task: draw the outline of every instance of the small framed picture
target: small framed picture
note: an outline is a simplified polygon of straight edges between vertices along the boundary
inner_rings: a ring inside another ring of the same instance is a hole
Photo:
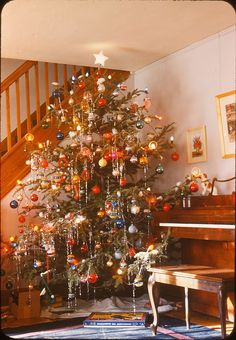
[[[220,135],[221,143],[221,148],[222,158],[226,158],[235,157],[235,140],[236,118],[236,91],[234,90],[227,92],[223,93],[216,96],[216,105],[218,121]]]
[[[194,163],[203,162],[207,161],[207,157],[206,136],[206,130],[205,126],[200,126],[202,127],[191,128],[187,130],[187,159],[188,163]]]

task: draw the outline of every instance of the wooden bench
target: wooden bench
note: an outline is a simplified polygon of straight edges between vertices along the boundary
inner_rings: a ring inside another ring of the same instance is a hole
[[[153,267],[148,270],[151,274],[148,281],[148,292],[151,304],[154,319],[152,325],[150,326],[153,333],[155,336],[159,320],[159,316],[157,310],[159,304],[160,294],[160,283],[184,287],[185,293],[185,311],[186,325],[189,330],[190,326],[189,301],[189,289],[193,289],[216,293],[218,297],[219,313],[220,317],[222,338],[226,338],[226,301],[227,291],[234,291],[234,284],[235,272],[231,269],[224,269],[198,265],[180,265],[174,266]]]

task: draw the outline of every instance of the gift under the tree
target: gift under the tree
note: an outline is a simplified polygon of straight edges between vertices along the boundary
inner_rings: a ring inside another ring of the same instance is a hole
[[[12,314],[18,319],[32,318],[39,317],[40,315],[40,294],[39,290],[35,289],[31,289],[25,288],[15,291],[13,291],[10,298],[10,309]]]

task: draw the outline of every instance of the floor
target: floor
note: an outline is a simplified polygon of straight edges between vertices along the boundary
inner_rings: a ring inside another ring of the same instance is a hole
[[[13,317],[11,316],[7,318],[2,320],[1,321],[1,329],[8,328],[12,328],[22,326],[30,325],[45,322],[49,322],[53,320],[46,318],[37,318],[25,319],[17,320]],[[191,322],[205,326],[213,329],[219,331],[221,330],[219,319],[214,317],[209,316],[196,312],[191,312]],[[181,309],[171,311],[164,314],[166,315],[185,320],[184,312],[184,308],[179,308]],[[228,322],[227,320],[227,324],[226,329],[228,335],[232,332],[234,326],[233,322]]]

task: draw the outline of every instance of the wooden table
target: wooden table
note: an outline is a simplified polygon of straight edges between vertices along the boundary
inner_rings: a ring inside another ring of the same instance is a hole
[[[231,269],[224,269],[198,265],[180,265],[174,266],[153,267],[148,270],[151,274],[148,281],[148,292],[151,304],[154,319],[152,324],[150,327],[155,336],[159,320],[159,316],[157,310],[160,298],[160,283],[184,287],[185,293],[185,311],[186,325],[189,330],[190,326],[189,303],[189,289],[193,289],[216,293],[218,297],[218,302],[221,327],[222,338],[226,338],[226,295],[228,291],[232,291],[234,288],[235,271]]]

